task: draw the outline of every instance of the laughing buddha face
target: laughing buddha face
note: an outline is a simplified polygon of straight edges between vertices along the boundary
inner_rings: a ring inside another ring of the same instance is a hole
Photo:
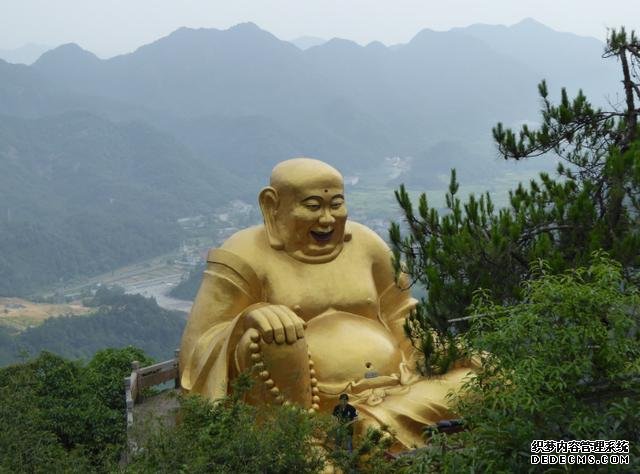
[[[273,248],[280,249],[298,260],[311,263],[320,263],[332,260],[341,252],[345,237],[345,226],[347,218],[347,209],[345,204],[343,179],[340,173],[329,165],[320,161],[307,158],[297,158],[282,162],[274,168],[271,178],[271,186],[263,189],[260,195],[260,202],[270,243]]]

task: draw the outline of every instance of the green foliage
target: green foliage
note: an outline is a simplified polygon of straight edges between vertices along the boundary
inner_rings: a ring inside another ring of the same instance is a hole
[[[12,333],[9,328],[0,325],[0,366],[9,361],[13,360],[19,356],[14,345],[14,338]]]
[[[562,88],[560,104],[554,105],[548,100],[548,90],[545,80],[539,86],[539,92],[543,102],[542,123],[539,129],[534,130],[524,125],[517,135],[499,123],[493,130],[493,135],[501,154],[506,158],[519,159],[543,154],[552,151],[562,158],[569,166],[558,165],[558,173],[581,192],[575,198],[582,198],[586,207],[592,210],[590,218],[601,222],[597,238],[602,247],[613,250],[614,257],[619,258],[618,253],[638,253],[638,237],[629,243],[629,226],[637,223],[637,217],[640,210],[640,158],[638,118],[640,111],[636,106],[636,100],[640,100],[640,79],[637,75],[637,68],[640,64],[640,43],[633,31],[629,37],[623,29],[610,31],[603,57],[614,57],[621,63],[623,88],[625,95],[625,109],[608,111],[593,108],[581,90],[573,101],[569,100],[566,90]],[[587,204],[588,199],[594,202],[592,206]]]
[[[336,446],[336,435],[347,428],[332,417],[322,414],[311,414],[293,405],[275,406],[270,405],[250,406],[243,402],[243,396],[253,383],[253,379],[246,374],[241,374],[234,382],[232,395],[214,402],[198,395],[180,397],[179,423],[174,426],[147,420],[138,427],[143,431],[135,436],[143,440],[125,471],[136,473],[156,472],[277,473],[319,473],[329,465],[344,472],[361,472],[382,473],[395,472],[394,462],[385,459],[385,452],[391,443],[391,438],[381,431],[369,429],[364,438],[355,444],[353,454]]]
[[[314,447],[313,438],[322,435],[322,424],[304,412],[294,407],[282,407],[259,411],[254,407],[244,404],[237,398],[230,398],[215,404],[198,396],[188,396],[181,400],[181,422],[174,428],[159,428],[134,458],[128,467],[127,472],[164,472],[271,473],[287,473],[291,472],[308,473],[319,472],[323,464],[322,452]]]
[[[389,458],[387,454],[389,449],[393,443],[393,438],[389,431],[369,428],[363,437],[355,441],[352,454],[343,449],[336,449],[335,445],[329,443],[329,457],[331,464],[339,469],[343,472],[362,472],[378,474],[394,473],[398,472],[398,468],[401,464]],[[329,423],[331,427],[330,434],[330,439],[336,439],[336,435],[340,436],[342,430],[346,435],[346,427]]]
[[[536,439],[571,440],[617,439],[630,441],[631,466],[610,466],[610,472],[636,472],[640,466],[640,448],[637,444],[640,407],[640,294],[637,287],[626,285],[620,264],[607,258],[604,254],[596,254],[590,266],[553,276],[544,263],[537,266],[538,277],[523,285],[523,302],[511,305],[497,305],[486,292],[477,292],[471,314],[484,316],[475,320],[464,340],[468,349],[482,357],[482,369],[466,383],[465,391],[457,399],[457,411],[463,415],[469,430],[446,438],[435,437],[429,451],[417,462],[441,472],[528,472],[544,469],[530,465],[531,442]]]
[[[85,366],[46,352],[28,362],[0,369],[0,472],[106,472],[114,470],[125,441],[124,390],[123,378],[130,373],[130,364],[134,359],[146,364],[152,362],[138,349],[127,348],[119,350],[100,351],[91,362]]]
[[[97,351],[107,348],[114,348],[132,346],[139,347],[153,358],[164,360],[173,357],[173,351],[178,347],[185,323],[184,313],[167,310],[158,306],[154,299],[146,298],[141,295],[130,295],[104,288],[98,291],[90,304],[97,307],[96,313],[84,316],[63,316],[47,319],[42,325],[28,329],[14,336],[5,336],[9,345],[0,352],[0,364],[5,364],[19,360],[21,353],[35,355],[44,350],[69,358],[88,360],[92,358]]]
[[[127,375],[131,373],[131,362],[138,361],[141,367],[153,364],[154,360],[146,355],[144,351],[138,348],[131,346],[119,349],[109,348],[98,351],[89,362],[86,366],[85,376],[86,382],[90,389],[94,390],[103,403],[113,409],[124,411],[125,407],[125,399],[123,395],[123,374]]]
[[[564,89],[558,106],[549,102],[546,83],[540,84],[539,91],[543,101],[542,124],[537,131],[524,126],[518,135],[499,124],[494,128],[494,138],[503,157],[513,159],[534,156],[552,151],[567,163],[558,165],[559,180],[543,173],[526,187],[521,184],[510,192],[509,207],[496,210],[488,192],[478,198],[472,194],[464,204],[457,195],[459,186],[453,169],[444,214],[430,206],[425,194],[421,194],[416,211],[403,185],[395,193],[407,223],[405,234],[397,223],[391,224],[390,235],[397,271],[402,260],[411,279],[425,287],[428,293],[406,324],[407,332],[424,354],[422,369],[425,373],[443,372],[458,354],[457,336],[468,329],[469,306],[478,287],[488,290],[497,302],[512,303],[522,299],[522,282],[532,277],[530,263],[543,258],[553,273],[587,264],[593,251],[604,249],[623,266],[625,277],[637,283],[640,279],[640,145],[633,94],[640,94],[637,84],[632,82],[628,71],[623,71],[625,88],[630,84],[632,91],[626,112],[604,112],[593,108],[581,92],[570,102]],[[638,41],[618,44],[624,37],[613,31],[618,49],[610,50],[622,61],[638,62]]]
[[[635,71],[640,62],[640,43],[634,31],[628,36],[623,26],[620,30],[613,29],[609,33],[603,57],[615,57],[620,61],[623,77],[623,83],[626,101],[626,110],[605,111],[592,107],[581,90],[573,101],[570,101],[566,89],[562,89],[560,103],[556,106],[549,101],[547,84],[544,80],[537,87],[543,103],[542,116],[542,124],[538,130],[532,130],[525,124],[517,134],[500,123],[493,129],[493,135],[503,156],[517,159],[544,154],[552,150],[582,171],[593,176],[598,174],[600,166],[613,146],[625,152],[638,136],[637,119],[639,112],[635,106],[635,96],[640,101],[640,91],[635,80],[640,79]]]
[[[138,360],[143,366],[153,363],[141,350],[130,347],[123,349],[108,349],[99,352],[84,366],[44,351],[37,359],[0,369],[0,472],[112,472],[121,470],[118,464],[126,444],[123,378],[130,373],[131,361]],[[243,393],[250,385],[251,379],[240,377],[231,396],[216,403],[198,396],[182,397],[178,425],[156,424],[153,419],[135,427],[144,431],[139,447],[124,470],[128,472],[149,472],[310,473],[321,472],[327,462],[348,471],[381,473],[394,472],[395,463],[385,459],[384,453],[391,441],[382,432],[370,430],[351,455],[335,447],[331,433],[340,428],[333,418],[323,415],[312,415],[294,406],[254,407],[242,402]]]

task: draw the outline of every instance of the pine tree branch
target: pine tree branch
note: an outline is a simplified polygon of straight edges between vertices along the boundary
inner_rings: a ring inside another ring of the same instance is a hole
[[[505,159],[513,159],[530,158],[540,156],[552,151],[562,158],[566,159],[561,149],[559,148],[562,143],[571,141],[588,127],[595,129],[613,118],[623,118],[628,117],[628,113],[615,111],[605,112],[600,111],[595,113],[592,117],[583,117],[577,118],[573,121],[571,126],[563,125],[559,125],[549,130],[550,139],[546,142],[536,140],[535,144],[530,143],[521,150],[516,150],[509,146],[502,140],[498,140],[498,150]],[[598,133],[602,138],[606,139],[605,133]],[[507,133],[512,132],[507,129]],[[612,129],[611,133],[616,133]]]
[[[558,230],[567,230],[575,227],[571,225],[561,224],[556,225],[547,225],[535,227],[526,232],[523,233],[517,241],[518,244],[521,245],[527,241],[543,233],[549,233]]]

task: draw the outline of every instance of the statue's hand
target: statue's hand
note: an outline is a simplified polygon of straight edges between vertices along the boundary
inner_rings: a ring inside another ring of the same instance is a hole
[[[251,310],[244,316],[244,323],[245,329],[254,328],[258,330],[265,342],[270,343],[274,341],[278,344],[288,343],[291,344],[304,337],[304,330],[307,324],[289,308],[283,305],[268,305]]]

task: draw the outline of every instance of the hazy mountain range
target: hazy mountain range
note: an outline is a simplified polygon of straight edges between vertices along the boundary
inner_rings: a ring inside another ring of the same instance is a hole
[[[510,27],[479,25],[442,32],[422,30],[407,44],[386,46],[376,41],[364,46],[345,40],[298,39],[295,44],[282,40],[248,22],[226,30],[182,28],[131,53],[104,60],[74,44],[63,45],[41,55],[31,66],[0,61],[0,239],[0,294],[20,293],[77,273],[94,273],[133,259],[162,251],[179,240],[176,217],[202,211],[240,196],[254,196],[276,162],[299,154],[321,158],[352,174],[378,166],[387,156],[412,156],[413,170],[404,177],[416,187],[430,185],[434,173],[446,168],[450,156],[469,179],[490,180],[499,165],[490,146],[490,129],[497,121],[513,124],[537,119],[538,102],[536,84],[545,77],[554,97],[565,84],[575,93],[580,85],[595,102],[604,103],[607,93],[614,103],[619,85],[616,63],[600,59],[603,46],[598,40],[554,31],[530,19]]]
[[[322,38],[311,36],[302,36],[289,41],[300,49],[304,50],[314,46],[318,46],[326,42],[326,40]]]
[[[42,54],[51,49],[49,46],[39,44],[29,43],[17,48],[9,49],[0,49],[0,59],[1,59],[10,63],[30,65],[38,59]]]

